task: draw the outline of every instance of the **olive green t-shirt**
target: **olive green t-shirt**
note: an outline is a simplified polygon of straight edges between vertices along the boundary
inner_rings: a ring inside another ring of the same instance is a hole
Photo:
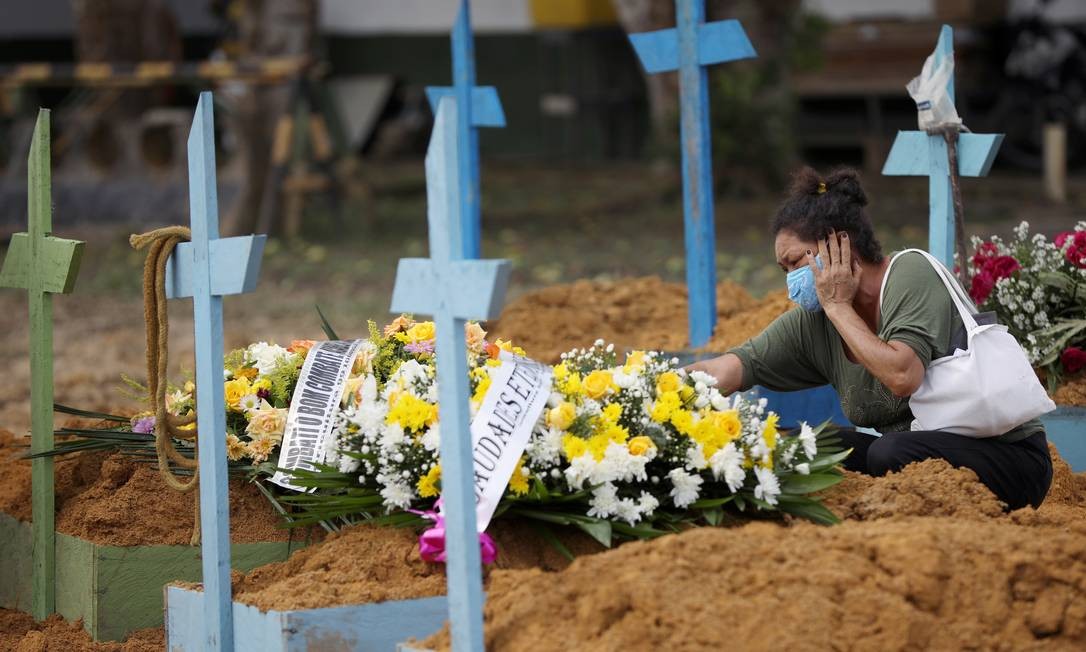
[[[849,360],[845,353],[843,340],[825,313],[794,308],[771,323],[762,333],[730,351],[741,359],[743,368],[742,391],[756,384],[777,391],[792,391],[829,384],[838,392],[844,414],[854,425],[872,428],[881,432],[909,431],[913,418],[907,398],[897,397],[862,365]],[[962,328],[961,318],[945,286],[927,259],[917,253],[904,253],[891,268],[885,285],[877,336],[884,341],[900,341],[912,348],[926,369],[932,360],[947,355],[952,333]],[[999,437],[1001,441],[1019,441],[1041,430],[1040,421],[1033,420]]]

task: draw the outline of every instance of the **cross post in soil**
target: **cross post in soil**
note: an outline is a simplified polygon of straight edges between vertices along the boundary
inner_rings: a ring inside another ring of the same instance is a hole
[[[54,449],[53,406],[53,343],[52,294],[69,294],[74,286],[83,253],[84,242],[52,237],[50,110],[40,108],[34,130],[28,160],[28,232],[13,234],[0,275],[0,286],[28,290],[31,379],[31,453],[40,453]],[[54,465],[52,456],[32,460],[32,512],[33,570],[32,615],[40,621],[55,611],[55,560]]]
[[[490,86],[476,86],[473,34],[471,24],[469,0],[461,0],[451,36],[453,68],[453,87],[427,87],[426,92],[429,103],[436,117],[441,98],[456,97],[458,110],[457,122],[458,154],[461,173],[458,184],[459,215],[463,225],[462,258],[477,259],[481,254],[480,186],[478,127],[505,127],[505,117],[497,90]]]
[[[740,23],[734,20],[705,23],[705,0],[676,0],[677,28],[629,35],[630,40],[647,73],[652,74],[677,70],[679,74],[681,114],[680,133],[682,158],[686,264],[690,346],[695,348],[706,345],[716,324],[716,283],[714,214],[709,93],[707,67],[714,64],[756,57],[756,53]]]
[[[177,245],[167,264],[166,291],[169,298],[193,297],[196,368],[196,390],[199,472],[201,545],[204,612],[202,650],[233,650],[233,638],[226,442],[225,401],[223,386],[223,345],[222,296],[252,291],[255,287],[266,237],[253,235],[220,239],[214,142],[213,101],[211,92],[201,92],[188,140],[189,189],[191,241]]]
[[[942,136],[921,131],[899,131],[881,173],[888,176],[929,176],[929,252],[948,267],[953,269],[955,246],[955,217],[946,139]],[[982,177],[987,175],[1003,140],[1003,134],[978,134],[963,132],[958,135],[957,151],[959,176]],[[935,66],[949,57],[953,58],[953,30],[949,25],[943,25],[935,52]],[[954,100],[954,79],[951,75],[947,88],[949,97]]]
[[[458,101],[451,96],[440,99],[426,159],[430,259],[400,259],[391,305],[392,312],[433,314],[436,328],[436,353],[441,421],[442,498],[446,516],[447,582],[453,649],[459,651],[481,651],[483,647],[482,589],[480,551],[476,520],[468,395],[470,391],[464,330],[467,319],[490,319],[498,316],[508,283],[509,263],[503,260],[468,260],[462,255],[463,224],[458,213],[462,205],[457,199],[458,178],[463,172],[458,154],[457,121]]]

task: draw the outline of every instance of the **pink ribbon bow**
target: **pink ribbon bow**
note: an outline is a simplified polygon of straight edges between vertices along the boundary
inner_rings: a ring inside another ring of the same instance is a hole
[[[445,545],[445,518],[441,512],[441,499],[434,504],[437,511],[406,510],[433,521],[434,525],[422,533],[419,538],[420,556],[423,560],[432,563],[444,563],[448,560]],[[495,562],[498,553],[496,543],[488,533],[482,531],[479,535],[481,559],[483,564],[491,564]]]

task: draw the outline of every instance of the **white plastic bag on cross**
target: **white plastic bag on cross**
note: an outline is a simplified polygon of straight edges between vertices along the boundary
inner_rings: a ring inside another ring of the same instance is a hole
[[[954,56],[946,56],[936,65],[936,56],[937,52],[933,52],[925,61],[921,74],[910,81],[905,87],[917,106],[919,129],[925,131],[938,127],[949,125],[961,125],[962,121],[958,115],[953,101],[948,90],[948,85],[954,74]]]

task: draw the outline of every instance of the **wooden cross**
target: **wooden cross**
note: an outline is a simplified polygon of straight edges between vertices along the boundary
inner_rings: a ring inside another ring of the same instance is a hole
[[[940,135],[930,135],[923,131],[899,131],[881,173],[888,176],[929,176],[929,251],[949,268],[953,268],[955,245],[955,223],[946,140]],[[959,176],[982,177],[987,175],[1004,137],[1002,134],[978,134],[964,132],[959,134],[957,147]],[[936,67],[948,57],[953,57],[953,32],[951,26],[943,25],[935,52]],[[954,79],[951,75],[947,89],[952,102],[954,99]]]
[[[196,393],[198,438],[201,544],[204,611],[202,650],[233,650],[233,637],[226,444],[225,401],[223,389],[223,347],[222,296],[255,290],[266,238],[263,234],[220,239],[214,143],[213,101],[211,92],[201,92],[188,140],[189,187],[191,242],[178,244],[167,264],[166,292],[169,298],[193,297],[196,364]]]
[[[705,23],[705,0],[676,0],[677,28],[629,35],[630,40],[648,74],[678,70],[680,83],[682,163],[684,202],[686,265],[690,346],[696,348],[705,345],[711,336],[716,322],[716,285],[713,187],[707,65],[757,57],[756,53],[740,23],[734,20]]]
[[[462,222],[462,257],[468,259],[478,259],[481,254],[480,183],[478,127],[505,127],[505,117],[497,90],[492,86],[475,87],[475,72],[474,49],[469,0],[462,0],[452,32],[453,87],[427,87],[426,92],[431,108],[436,116],[440,100],[445,97],[456,97],[458,109],[457,130],[460,174],[458,184],[459,215]]]
[[[454,650],[483,650],[483,637],[481,565],[473,489],[469,401],[470,389],[464,335],[465,319],[489,319],[498,317],[510,274],[507,260],[466,260],[462,254],[463,224],[458,213],[462,206],[457,197],[459,177],[463,172],[458,154],[457,121],[458,102],[450,96],[440,99],[426,159],[430,259],[400,259],[391,305],[392,312],[433,314],[436,327],[436,348],[441,428],[442,493],[446,515],[447,583]]]
[[[28,290],[31,378],[31,453],[40,453],[54,449],[53,406],[53,347],[52,294],[70,293],[74,286],[83,253],[84,242],[52,237],[52,219],[50,152],[50,110],[40,109],[37,118],[28,159],[28,232],[13,234],[0,275],[0,286]],[[32,460],[32,507],[33,575],[32,616],[41,621],[55,611],[55,558],[54,465],[52,456]]]

